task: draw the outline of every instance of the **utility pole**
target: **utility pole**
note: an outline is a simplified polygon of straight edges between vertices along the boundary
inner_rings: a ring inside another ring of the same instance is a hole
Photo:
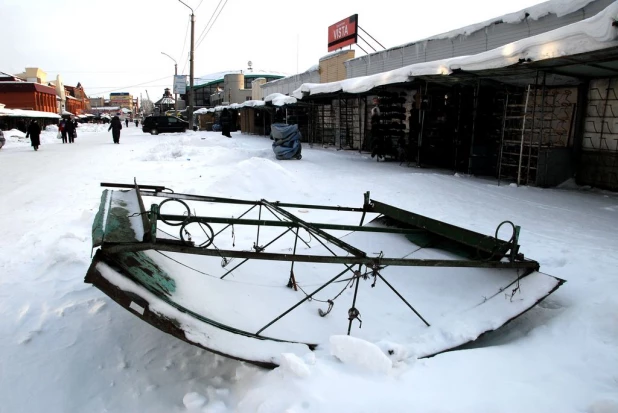
[[[175,89],[175,84],[177,72],[177,63],[175,59],[174,59],[169,55],[167,53],[161,52],[164,56],[165,55],[175,62],[175,70],[174,85],[173,83],[174,88],[175,106],[175,111],[179,110],[178,109],[178,96]]]
[[[189,124],[189,128],[193,130],[193,112],[194,106],[193,97],[194,75],[194,29],[195,17],[193,9],[181,0],[178,1],[180,2],[191,10],[191,37],[190,60],[190,82],[189,89],[187,95],[189,105],[187,113]]]

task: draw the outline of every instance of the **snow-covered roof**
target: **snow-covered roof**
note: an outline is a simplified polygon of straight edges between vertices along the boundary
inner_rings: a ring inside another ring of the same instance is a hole
[[[618,46],[618,28],[613,26],[614,19],[618,14],[618,2],[614,2],[604,10],[596,15],[584,20],[547,32],[511,43],[492,50],[469,56],[461,56],[435,61],[418,63],[393,70],[368,76],[353,78],[335,82],[317,84],[305,83],[293,92],[293,96],[299,99],[306,95],[310,95],[341,92],[352,93],[364,93],[376,87],[391,84],[410,82],[417,76],[440,75],[450,75],[454,70],[473,71],[502,68],[516,64],[522,61],[537,61],[595,51]]]
[[[12,109],[0,108],[0,117],[6,116],[7,117],[17,117],[40,118],[47,118],[58,119],[61,117],[58,114],[49,112],[37,111],[17,109]]]
[[[265,97],[264,100],[266,102],[270,102],[275,106],[283,106],[289,104],[293,104],[297,103],[297,99],[295,97],[289,96],[284,95],[280,93],[274,93]]]
[[[105,110],[117,110],[121,107],[115,106],[104,106],[100,107],[93,107],[90,109],[94,111]]]
[[[435,40],[456,37],[460,35],[468,35],[497,23],[520,23],[527,19],[537,20],[552,13],[558,17],[567,15],[583,8],[595,0],[550,0],[545,2],[511,13],[495,18],[436,35],[413,43],[423,42],[429,40]]]
[[[239,104],[237,103],[232,104],[223,106],[217,106],[213,108],[202,108],[194,112],[194,114],[200,114],[217,112],[221,111],[226,108],[229,109],[240,109],[246,107],[256,107],[265,106],[268,101],[274,106],[283,106],[289,104],[293,104],[297,103],[297,99],[293,97],[284,95],[279,93],[274,93],[267,96],[264,101],[260,100],[249,100]]]

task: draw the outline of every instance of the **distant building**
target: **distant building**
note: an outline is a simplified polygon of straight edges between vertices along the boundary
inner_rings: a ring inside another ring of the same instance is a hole
[[[110,99],[109,106],[117,106],[128,109],[133,113],[134,106],[134,100],[131,94],[127,92],[118,92],[114,93],[110,93]]]
[[[104,97],[92,98],[93,97],[89,98],[91,108],[103,107],[107,105],[106,104]]]
[[[283,78],[285,75],[281,73],[261,71],[248,71],[244,72],[239,70],[237,71],[220,72],[204,76],[200,78],[196,78],[194,88],[194,106],[197,108],[210,108],[225,103],[241,103],[252,99],[252,84],[255,79],[265,79],[260,82],[266,83],[278,79]],[[186,95],[182,95],[182,99],[187,100]]]
[[[154,103],[155,111],[158,111],[159,113],[163,113],[169,110],[175,110],[175,101],[171,93],[169,88],[165,88],[164,93],[161,99],[160,99]]]

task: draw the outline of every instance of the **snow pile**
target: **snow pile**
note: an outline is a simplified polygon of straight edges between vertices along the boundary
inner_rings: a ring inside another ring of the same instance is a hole
[[[80,132],[93,133],[105,132],[108,131],[109,125],[110,124],[105,124],[85,123],[80,123],[82,124],[78,124],[77,130],[79,135]],[[125,130],[127,129],[122,129]]]
[[[58,125],[52,124],[50,125],[48,125],[45,127],[45,131],[52,132],[58,132]]]
[[[336,357],[345,364],[352,365],[374,373],[380,373],[387,374],[392,369],[392,362],[382,351],[379,347],[374,344],[358,338],[350,336],[333,336],[330,338],[331,350],[331,354]]]
[[[310,376],[311,372],[305,361],[296,355],[291,353],[285,353],[281,355],[279,371],[285,375],[291,375],[300,378],[306,378]]]
[[[183,398],[183,403],[185,407],[189,410],[196,410],[202,408],[207,403],[207,399],[199,393],[195,392],[191,392],[186,394]]]
[[[138,159],[149,162],[172,161],[190,161],[192,156],[202,152],[192,146],[188,145],[186,141],[182,139],[178,140],[174,139],[175,140],[165,140],[158,145],[148,150],[146,154],[140,156]]]

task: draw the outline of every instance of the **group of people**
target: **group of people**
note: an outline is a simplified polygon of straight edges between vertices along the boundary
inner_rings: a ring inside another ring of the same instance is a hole
[[[74,143],[74,139],[78,136],[77,135],[76,129],[78,125],[76,120],[66,119],[62,119],[59,124],[58,128],[61,135],[62,143]]]

